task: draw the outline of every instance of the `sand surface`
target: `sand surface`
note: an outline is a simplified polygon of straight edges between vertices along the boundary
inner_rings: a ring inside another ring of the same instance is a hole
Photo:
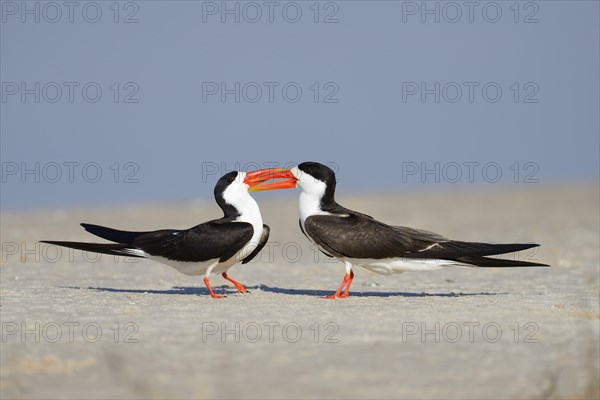
[[[93,241],[77,224],[86,222],[133,230],[188,227],[221,215],[215,203],[207,202],[2,214],[1,303],[1,398],[485,398],[599,398],[599,199],[597,186],[532,186],[504,189],[340,197],[339,202],[390,223],[432,230],[456,239],[498,242],[524,241],[542,243],[540,250],[519,252],[516,257],[548,263],[552,268],[486,269],[459,268],[381,276],[357,267],[351,298],[329,302],[321,297],[334,291],[343,279],[344,267],[316,252],[298,230],[296,199],[277,200],[263,192],[255,196],[272,231],[270,241],[258,260],[231,268],[230,275],[245,284],[253,293],[240,295],[218,275],[211,280],[217,292],[228,294],[225,300],[210,299],[201,278],[182,275],[169,267],[150,261],[88,255],[36,244],[37,239]]]

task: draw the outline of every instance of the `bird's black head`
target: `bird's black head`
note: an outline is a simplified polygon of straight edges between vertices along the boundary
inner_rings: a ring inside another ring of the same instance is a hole
[[[336,183],[336,177],[334,171],[327,166],[317,162],[303,162],[296,167],[290,170],[296,177],[300,186],[305,193],[319,197],[323,206],[331,205],[335,203],[334,198]]]
[[[328,187],[331,186],[335,187],[336,181],[335,173],[332,169],[325,165],[317,162],[304,162],[296,166],[300,171],[311,176],[312,177],[325,183]]]
[[[214,196],[216,201],[219,206],[223,211],[226,217],[235,217],[239,215],[239,212],[236,207],[229,203],[225,199],[225,192],[232,184],[236,184],[241,183],[237,171],[232,171],[222,176],[217,182],[214,189]]]

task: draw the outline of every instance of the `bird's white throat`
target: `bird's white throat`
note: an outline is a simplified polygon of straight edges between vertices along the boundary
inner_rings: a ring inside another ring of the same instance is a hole
[[[240,215],[236,219],[236,221],[245,222],[252,224],[255,231],[255,233],[262,234],[263,222],[259,207],[248,191],[248,186],[243,181],[243,175],[241,179],[234,182],[227,187],[223,193],[223,197],[226,202],[236,208],[236,209]]]
[[[237,204],[231,204],[237,208],[240,214],[236,219],[236,221],[245,222],[251,223],[255,230],[262,230],[263,222],[259,207],[255,200],[248,194],[246,197],[238,200]]]
[[[315,215],[319,215],[323,213],[320,205],[321,197],[313,194],[309,194],[303,191],[299,197],[299,216],[302,223],[304,226],[304,221],[309,217]]]
[[[305,173],[296,173],[294,174],[298,179],[298,183],[302,190],[302,191],[299,197],[299,215],[302,227],[304,230],[304,223],[307,218],[314,215],[330,215],[330,213],[322,210],[321,207],[321,200],[325,194],[327,188],[325,183]]]
[[[224,200],[229,204],[236,208],[239,215],[234,221],[250,223],[253,227],[253,235],[249,241],[227,264],[232,264],[243,259],[253,252],[258,245],[263,232],[263,222],[261,213],[258,205],[248,191],[248,185],[243,183],[244,175],[240,174],[239,181],[237,180],[228,186],[223,195]]]
[[[241,206],[236,206],[240,212],[241,215],[235,221],[246,222],[252,224],[253,228],[253,235],[249,242],[239,252],[236,257],[238,261],[244,259],[256,249],[260,242],[263,232],[263,223],[261,214],[258,205],[248,192],[246,192],[245,196],[242,197],[243,201]]]

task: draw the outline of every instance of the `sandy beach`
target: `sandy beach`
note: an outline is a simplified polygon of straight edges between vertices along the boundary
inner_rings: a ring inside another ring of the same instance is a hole
[[[256,195],[266,224],[271,227],[271,238],[261,255],[250,264],[233,266],[229,274],[247,286],[251,294],[240,294],[218,275],[210,279],[217,293],[228,294],[226,299],[211,299],[200,277],[183,276],[173,269],[151,261],[88,254],[36,243],[42,239],[96,241],[78,225],[85,222],[132,230],[189,227],[221,215],[217,205],[210,201],[2,214],[1,303],[1,398],[430,398],[434,399],[563,398],[578,399],[599,398],[599,198],[597,185],[544,185],[458,191],[352,196],[337,195],[340,203],[391,224],[427,229],[455,239],[496,242],[537,242],[542,247],[508,256],[549,264],[553,267],[500,269],[460,268],[382,276],[357,267],[350,298],[332,301],[322,299],[336,289],[344,276],[343,265],[318,253],[298,229],[296,198],[276,199],[263,192]]]

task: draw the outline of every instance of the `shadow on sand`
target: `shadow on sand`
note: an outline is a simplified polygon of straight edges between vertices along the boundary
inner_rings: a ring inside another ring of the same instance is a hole
[[[185,287],[177,286],[167,290],[124,289],[100,287],[78,287],[70,286],[62,288],[119,293],[141,293],[167,295],[197,295],[195,296],[209,295],[208,289],[200,287]],[[509,293],[478,292],[470,293],[457,292],[441,293],[431,293],[423,292],[419,293],[409,292],[362,292],[357,290],[350,292],[351,297],[460,297],[505,295]],[[324,297],[333,293],[333,291],[301,289],[293,289],[274,287],[263,285],[246,286],[251,293],[253,290],[288,295],[295,295],[319,297]],[[233,287],[223,285],[214,287],[216,294],[224,294],[229,295],[238,293]]]

